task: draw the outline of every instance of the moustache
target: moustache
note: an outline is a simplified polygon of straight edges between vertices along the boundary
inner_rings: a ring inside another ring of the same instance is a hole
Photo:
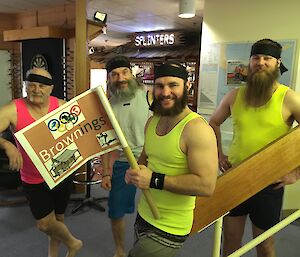
[[[169,95],[167,96],[159,96],[158,99],[159,101],[168,100],[175,100],[177,97]]]
[[[128,84],[128,81],[119,81],[115,83],[117,84],[115,85],[119,86],[124,84]]]

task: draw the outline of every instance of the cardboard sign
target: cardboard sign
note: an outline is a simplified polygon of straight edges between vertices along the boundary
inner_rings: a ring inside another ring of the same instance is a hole
[[[115,149],[120,148],[120,143],[111,123],[96,91],[93,89],[85,92],[66,103],[50,113],[14,134],[22,146],[51,189],[57,185],[81,166],[94,157],[106,153]]]

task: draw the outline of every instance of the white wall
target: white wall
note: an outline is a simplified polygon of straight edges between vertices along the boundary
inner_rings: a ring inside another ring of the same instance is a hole
[[[241,42],[252,42],[264,38],[270,38],[276,40],[294,39],[297,40],[296,50],[296,54],[294,62],[294,74],[292,74],[292,84],[289,86],[300,92],[300,69],[298,66],[299,61],[300,25],[300,0],[289,0],[285,1],[279,0],[253,0],[249,1],[245,0],[205,0],[204,15],[202,30],[202,39],[201,52],[205,50],[207,46],[212,43]],[[289,187],[287,191],[291,195],[295,196],[300,194],[300,182],[295,185]],[[295,201],[294,197],[291,197],[291,202],[299,204],[294,208],[300,208],[299,200]],[[293,206],[285,199],[284,205],[289,209]],[[230,129],[230,125],[226,124],[226,133]],[[200,99],[201,82],[199,86],[200,89],[198,99]],[[199,60],[201,62],[202,53]],[[201,68],[200,70],[200,79],[201,77]]]
[[[11,85],[8,83],[11,82],[11,75],[9,75],[10,61],[10,53],[6,50],[0,50],[0,90],[1,94],[0,101],[0,107],[8,103],[12,98]]]
[[[300,7],[300,0],[289,0],[285,1],[279,0],[253,0],[249,1],[243,0],[206,0],[205,4],[203,25],[202,34],[202,44],[212,43],[248,41],[255,41],[264,38],[270,38],[276,40],[293,39],[300,40],[300,17],[299,13]],[[299,45],[296,46],[296,56],[294,66],[294,73],[291,87],[300,92],[300,79],[298,67],[299,57]]]

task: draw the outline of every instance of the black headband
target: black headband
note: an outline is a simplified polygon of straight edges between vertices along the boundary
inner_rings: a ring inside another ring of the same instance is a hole
[[[250,57],[253,55],[256,55],[261,54],[271,56],[277,59],[281,58],[281,48],[278,47],[274,45],[268,44],[259,44],[255,45],[255,43],[252,47]],[[282,74],[288,70],[283,64],[281,61],[280,65],[279,70],[280,68],[280,73]]]
[[[109,73],[114,69],[122,67],[126,67],[130,69],[131,67],[129,60],[125,59],[121,59],[117,60],[114,60],[110,62],[107,63],[106,67],[107,73]]]
[[[32,74],[30,74],[26,77],[26,81],[31,82],[35,82],[40,83],[44,85],[53,85],[52,79],[41,75],[30,73]]]
[[[185,68],[181,64],[173,63],[166,63],[159,66],[155,66],[154,73],[154,79],[156,79],[162,77],[169,76],[181,78],[184,80],[187,80],[188,74]]]

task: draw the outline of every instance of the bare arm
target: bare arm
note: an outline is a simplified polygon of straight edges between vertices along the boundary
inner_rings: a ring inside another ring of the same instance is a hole
[[[21,167],[22,169],[23,164],[23,160],[21,155],[19,151],[14,144],[13,144],[9,141],[1,137],[0,140],[0,148],[5,150],[5,152],[7,155],[9,159],[9,165],[10,169],[15,170],[20,170]],[[10,127],[10,126],[15,127],[17,119],[17,114],[15,104],[12,102],[0,108],[0,132],[2,132]]]
[[[111,171],[112,169],[110,165],[111,161],[111,153],[107,153],[102,155],[101,156],[101,160],[103,172],[102,174],[102,178],[101,187],[107,190],[110,190],[111,188]]]
[[[218,151],[219,161],[219,165],[221,170],[224,171],[230,168],[232,166],[231,165],[228,160],[227,156],[224,155],[222,147],[221,132],[220,126],[231,114],[231,106],[233,105],[237,92],[236,88],[225,95],[223,99],[221,101],[219,105],[211,117],[209,121],[210,126],[212,127],[215,133],[217,140]]]
[[[295,120],[299,125],[300,123],[300,94],[292,90],[288,90],[285,97],[284,101],[283,110],[282,112],[284,120],[286,121],[288,125],[292,125],[292,124]],[[297,167],[297,168],[288,174],[276,181],[275,183],[279,183],[276,187],[277,189],[285,186],[286,185],[293,184],[298,180],[300,179],[300,167]]]
[[[62,104],[66,103],[66,101],[61,99],[58,99],[58,102],[59,106],[64,105]]]
[[[207,196],[212,194],[214,190],[217,176],[217,148],[216,139],[213,131],[210,126],[200,119],[196,119],[189,122],[184,129],[181,140],[181,145],[183,152],[187,153],[187,158],[189,170],[189,173],[177,176],[165,176],[163,189],[171,192],[188,195],[198,195]],[[135,170],[131,169],[126,172],[126,182],[131,183],[142,189],[149,189],[152,171],[144,165],[140,165],[140,170]]]
[[[137,162],[138,162],[139,165],[143,165],[147,166],[147,156],[145,152],[144,147],[139,157]]]
[[[176,193],[188,195],[208,196],[212,195],[214,190],[217,176],[218,164],[217,145],[215,135],[210,126],[200,119],[195,119],[188,123],[185,128],[182,136],[185,143],[186,141],[188,165],[190,173],[177,176],[165,176],[164,189]]]
[[[148,158],[145,152],[145,148],[143,146],[143,149],[139,157],[137,163],[138,161],[138,164],[147,166],[147,160]],[[146,131],[148,127],[149,123],[153,117],[152,115],[147,121],[144,128],[144,136],[145,138]]]

